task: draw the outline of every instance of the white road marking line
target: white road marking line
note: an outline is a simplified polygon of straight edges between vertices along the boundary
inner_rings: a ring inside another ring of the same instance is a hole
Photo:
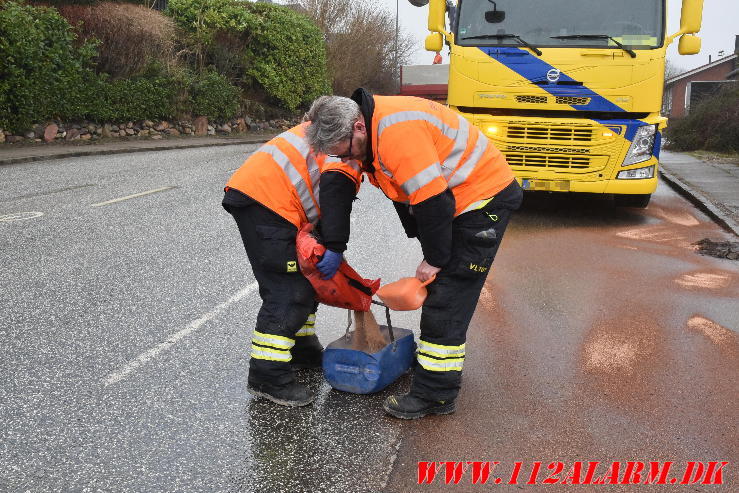
[[[0,222],[9,222],[26,220],[36,218],[44,215],[43,212],[37,211],[31,212],[24,212],[8,214],[4,215],[0,215]]]
[[[122,380],[128,375],[151,360],[164,351],[172,348],[174,344],[191,334],[232,304],[247,296],[258,288],[258,282],[253,282],[239,291],[225,302],[218,305],[212,310],[199,318],[190,323],[187,327],[171,335],[166,341],[147,351],[139,355],[136,359],[129,363],[120,370],[109,375],[105,380],[104,384],[106,387]]]
[[[175,188],[176,187],[168,186],[169,187],[164,187],[135,194],[103,202],[90,205],[92,207],[97,207],[119,202],[126,200],[143,196]]]

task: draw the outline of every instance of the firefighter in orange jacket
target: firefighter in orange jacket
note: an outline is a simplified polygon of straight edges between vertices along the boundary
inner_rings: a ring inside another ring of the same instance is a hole
[[[359,166],[343,165],[339,159],[315,154],[305,139],[306,122],[279,135],[257,149],[231,177],[226,185],[222,205],[234,218],[239,229],[253,273],[258,283],[262,302],[252,340],[247,391],[282,405],[299,406],[309,404],[315,397],[308,388],[296,382],[292,367],[321,367],[322,349],[314,330],[316,304],[314,290],[309,282],[298,270],[295,242],[298,229],[309,222],[315,224],[319,218],[318,196],[320,172],[341,165],[341,176],[351,176],[353,183],[359,183]],[[334,250],[319,262],[318,267],[322,272],[341,263],[343,250],[334,246]]]
[[[462,117],[436,102],[408,96],[374,96],[359,88],[351,97],[325,96],[316,100],[307,114],[312,123],[307,130],[307,139],[313,148],[346,161],[358,160],[373,185],[379,187],[394,204],[407,235],[419,239],[424,257],[415,274],[422,282],[436,275],[435,281],[428,285],[428,296],[422,308],[417,360],[410,393],[386,398],[384,409],[393,416],[410,419],[432,414],[448,414],[453,412],[460,387],[465,351],[466,332],[488,273],[511,215],[521,204],[523,193],[504,157],[481,132]],[[321,178],[322,235],[325,246],[342,252],[348,238],[346,227],[354,184],[347,177],[351,167],[347,166],[340,172],[326,169]]]

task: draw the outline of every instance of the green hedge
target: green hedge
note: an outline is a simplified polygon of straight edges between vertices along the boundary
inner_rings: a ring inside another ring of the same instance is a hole
[[[164,75],[152,78],[122,79],[109,82],[101,81],[98,85],[98,89],[91,99],[89,108],[84,116],[88,119],[101,122],[126,121],[132,121],[148,119],[168,119],[175,116],[175,91],[172,79]]]
[[[227,119],[237,115],[239,108],[239,90],[234,86],[223,76],[209,69],[195,77],[190,87],[190,96],[192,103],[192,114],[195,116],[206,116],[210,119]]]
[[[325,52],[322,34],[306,17],[286,8],[268,4],[241,3],[230,0],[171,0],[172,12],[178,24],[190,30],[191,40],[207,51],[213,47],[220,32],[240,39],[242,50],[238,54],[241,87],[237,87],[224,75],[211,68],[193,72],[189,68],[170,69],[154,66],[135,78],[112,80],[104,74],[96,75],[94,62],[98,47],[95,41],[79,42],[69,24],[54,8],[31,6],[16,0],[0,0],[0,127],[18,133],[25,131],[35,124],[54,119],[69,121],[85,119],[102,122],[114,122],[151,119],[168,119],[182,115],[206,116],[212,119],[228,119],[238,114],[243,91],[265,92],[271,100],[292,111],[330,90],[326,70]]]
[[[91,99],[89,108],[84,117],[95,121],[132,121],[148,119],[168,119],[187,114],[194,116],[206,116],[212,120],[224,120],[236,116],[239,111],[239,91],[223,76],[208,69],[199,75],[192,75],[188,70],[175,74],[160,73],[148,74],[138,78],[109,81],[100,81],[97,86],[96,97]]]
[[[330,88],[326,66],[325,44],[321,31],[306,17],[288,8],[273,4],[242,2],[231,0],[169,0],[168,12],[182,29],[189,34],[189,41],[200,67],[210,65],[218,66],[223,57],[223,47],[218,44],[229,40],[228,51],[236,54],[228,59],[228,64],[237,64],[228,70],[239,75],[242,89],[258,92],[264,91],[272,101],[292,111],[302,105],[306,105],[320,95],[330,93]]]
[[[84,43],[78,47],[74,46],[75,36],[66,20],[59,15],[55,9],[28,6],[14,1],[0,3],[0,127],[16,131],[25,130],[35,123],[55,117],[62,118],[73,118],[88,111],[89,88],[96,86],[99,79],[92,69],[92,60],[96,53],[94,43]]]
[[[308,18],[289,9],[265,3],[248,3],[247,7],[259,20],[251,26],[251,41],[248,45],[246,57],[252,62],[247,72],[253,79],[254,83],[264,87],[269,94],[288,109],[295,110],[298,106],[310,104],[314,99],[331,91],[327,68],[325,45],[323,34]]]
[[[0,12],[0,127],[20,133],[37,123],[52,119],[71,120],[88,119],[98,121],[112,121],[169,118],[175,115],[175,81],[170,77],[158,74],[147,78],[125,79],[110,81],[106,77],[95,75],[92,61],[97,51],[94,43],[84,43],[79,47],[75,47],[75,35],[66,20],[53,9],[23,5],[16,2],[6,2]]]
[[[739,82],[732,84],[728,83],[726,87],[715,96],[707,98],[690,111],[689,115],[681,119],[670,120],[666,133],[669,148],[682,151],[701,150],[734,153],[739,153]]]

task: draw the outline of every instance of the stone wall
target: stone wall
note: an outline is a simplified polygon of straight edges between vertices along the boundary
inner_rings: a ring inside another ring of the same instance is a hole
[[[36,125],[32,129],[22,134],[14,134],[0,128],[0,144],[82,141],[94,141],[102,139],[132,138],[137,139],[158,139],[182,136],[229,135],[257,131],[276,131],[289,129],[299,123],[300,118],[256,121],[246,116],[223,122],[210,122],[204,117],[198,117],[193,120],[173,121],[154,121],[148,120],[133,122],[106,123],[102,124],[84,121],[75,123],[54,121]]]

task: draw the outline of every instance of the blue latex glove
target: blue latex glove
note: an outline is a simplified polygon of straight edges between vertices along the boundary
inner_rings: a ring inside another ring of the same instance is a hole
[[[343,254],[327,249],[321,259],[316,265],[321,274],[322,279],[327,280],[333,278],[343,260]]]

